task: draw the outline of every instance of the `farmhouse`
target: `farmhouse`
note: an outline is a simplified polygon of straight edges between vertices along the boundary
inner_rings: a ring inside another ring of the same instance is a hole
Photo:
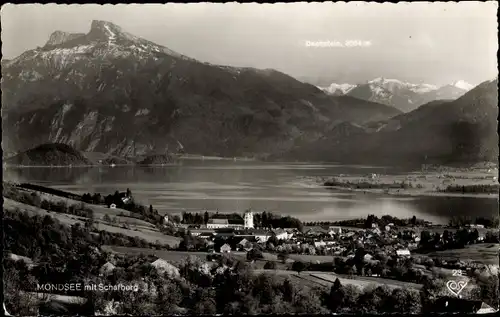
[[[396,255],[399,257],[409,257],[410,255],[410,251],[407,249],[398,249],[400,250],[396,250]]]
[[[100,276],[105,276],[111,274],[116,267],[112,263],[108,262],[107,262],[100,268],[99,273]]]
[[[231,252],[231,248],[229,244],[226,244],[222,245],[220,249],[220,253],[227,253]]]
[[[267,242],[271,235],[269,231],[265,230],[254,230],[252,234],[255,238],[257,241],[262,242]]]
[[[276,237],[279,240],[284,240],[288,238],[288,234],[285,230],[281,229],[276,229],[272,230],[272,232]]]
[[[342,232],[342,228],[337,226],[330,226],[329,228],[329,232],[327,232],[331,235],[335,235],[343,233]]]
[[[109,205],[109,208],[112,209],[116,209],[116,204],[113,203]]]

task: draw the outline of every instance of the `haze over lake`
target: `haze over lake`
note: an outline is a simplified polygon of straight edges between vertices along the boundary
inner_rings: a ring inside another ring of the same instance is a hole
[[[323,164],[283,163],[279,164],[274,163],[204,160],[181,160],[176,165],[152,167],[124,166],[108,167],[62,168],[35,167],[27,168],[4,168],[5,179],[18,182],[30,182],[82,194],[88,192],[98,192],[105,195],[130,188],[136,200],[147,205],[151,204],[161,213],[180,213],[184,210],[189,211],[197,211],[242,212],[249,208],[258,211],[266,210],[281,214],[297,217],[304,221],[330,221],[357,218],[365,218],[368,213],[380,216],[387,214],[402,218],[414,216],[437,223],[447,223],[452,215],[495,216],[498,212],[497,199],[473,197],[408,197],[346,192],[328,189],[305,180],[304,177],[327,176],[342,173],[364,175],[371,173],[388,174],[397,174],[405,171],[393,168]]]

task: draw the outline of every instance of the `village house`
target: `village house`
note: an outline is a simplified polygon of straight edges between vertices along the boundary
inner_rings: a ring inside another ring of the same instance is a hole
[[[364,255],[363,260],[367,262],[372,260],[373,256],[370,254],[368,253]]]
[[[196,236],[202,238],[202,234],[205,237],[210,237],[214,235],[215,233],[215,231],[214,230],[200,229],[192,229],[194,230],[190,230],[190,232],[192,236]]]
[[[231,251],[231,247],[230,245],[226,243],[227,244],[222,245],[220,248],[220,253],[230,253]]]
[[[322,241],[316,241],[314,242],[314,246],[317,248],[326,246],[326,243],[325,242],[321,240]]]
[[[279,240],[286,240],[288,237],[288,235],[286,231],[282,229],[276,229],[272,230],[272,232],[276,237]]]
[[[209,219],[208,223],[207,224],[207,228],[211,229],[228,228],[229,228],[229,223],[227,219]]]
[[[112,209],[116,209],[116,204],[113,203],[109,205],[109,208]]]
[[[346,236],[344,237],[351,238],[355,235],[355,232],[350,231],[352,232],[348,232],[344,235]]]
[[[116,267],[112,263],[108,262],[107,262],[100,268],[99,272],[99,276],[106,276],[112,273],[113,271]]]
[[[372,231],[373,234],[381,235],[382,233],[383,232],[379,229],[381,228],[375,227]]]
[[[287,238],[287,240],[292,239],[292,238],[295,234],[297,232],[293,229],[285,229],[285,230],[287,234],[286,240]]]
[[[396,255],[399,257],[410,257],[410,255],[411,255],[409,250],[407,249],[398,249],[400,250],[396,250]]]
[[[342,228],[337,226],[330,226],[329,229],[328,233],[331,235],[338,235],[342,233]]]
[[[206,240],[212,240],[214,237],[215,233],[205,232],[204,232],[200,234],[199,233],[198,238]]]
[[[258,230],[260,229],[252,231],[252,234],[255,238],[257,241],[262,242],[267,242],[271,235],[269,231],[265,230]]]

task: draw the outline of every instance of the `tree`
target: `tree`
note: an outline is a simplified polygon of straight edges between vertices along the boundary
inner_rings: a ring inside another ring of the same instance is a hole
[[[201,288],[197,290],[196,303],[193,309],[193,313],[196,315],[214,315],[217,313],[216,308],[216,300],[215,302],[216,296],[215,291],[210,289]]]
[[[284,301],[289,302],[289,303],[293,301],[296,293],[296,290],[294,286],[290,281],[288,278],[286,278],[282,285],[281,289],[282,291]]]
[[[107,222],[111,222],[111,219],[109,215],[107,214],[106,213],[103,217],[103,220]]]
[[[300,272],[304,271],[307,267],[305,263],[300,261],[294,261],[292,265],[292,270],[297,271],[300,275]]]
[[[345,295],[344,290],[338,278],[337,278],[331,288],[327,304],[329,308],[333,312],[338,312],[340,308],[343,304]]]
[[[425,230],[424,229],[421,233],[421,237],[420,244],[421,247],[426,248],[428,247],[431,241],[431,234],[429,231]]]
[[[420,293],[414,289],[408,288],[397,288],[393,290],[393,291],[390,297],[389,303],[388,303],[391,308],[391,312],[411,314],[419,313],[421,309]]]
[[[491,275],[484,279],[480,281],[479,285],[481,290],[481,297],[485,303],[493,307],[498,307],[499,303],[499,274],[495,275]]]
[[[247,252],[247,260],[251,261],[261,259],[265,258],[264,257],[262,251],[254,248]]]
[[[38,299],[29,293],[19,291],[28,285],[34,288],[36,280],[30,274],[28,280],[24,277],[20,276],[20,272],[14,268],[4,270],[4,301],[6,309],[11,315],[18,316],[31,316],[37,314],[36,309]]]
[[[205,211],[204,216],[204,223],[206,226],[209,220],[209,216],[208,211]]]
[[[132,195],[131,191],[128,187],[126,191],[126,196],[129,197],[133,196]]]
[[[415,226],[417,222],[416,217],[414,214],[411,220],[411,224],[414,226]]]
[[[276,263],[272,261],[268,261],[264,266],[264,269],[272,269],[272,270],[276,269]]]
[[[85,228],[90,231],[93,229],[94,223],[94,213],[92,209],[88,209],[87,212],[87,218],[85,222]]]

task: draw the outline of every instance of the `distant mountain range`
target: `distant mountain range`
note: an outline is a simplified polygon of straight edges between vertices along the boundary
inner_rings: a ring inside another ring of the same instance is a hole
[[[346,163],[371,164],[447,164],[466,164],[485,161],[498,163],[498,142],[497,127],[498,105],[498,78],[480,84],[456,100],[439,100],[428,103],[411,112],[402,114],[387,120],[360,125],[347,122],[334,127],[318,141],[297,145],[294,149],[273,159],[295,159],[309,161],[330,161]]]
[[[43,144],[62,143],[71,146],[76,152],[58,150],[49,161],[58,161],[60,157],[69,162],[83,160],[78,153],[92,153],[91,161],[120,162],[140,161],[139,157],[147,157],[146,164],[168,163],[171,153],[181,150],[185,153],[209,156],[238,157],[283,160],[331,161],[368,164],[439,163],[472,163],[483,160],[496,162],[498,157],[497,114],[497,80],[485,82],[468,92],[469,84],[459,82],[442,87],[378,78],[361,85],[331,85],[328,92],[272,69],[239,68],[215,65],[198,61],[126,32],[116,25],[105,21],[93,21],[87,34],[73,34],[60,31],[53,32],[45,46],[27,51],[12,60],[2,60],[2,146],[5,157],[17,157],[14,162],[47,160],[33,157],[27,151]],[[36,154],[54,151],[36,149]]]
[[[474,87],[462,80],[440,87],[428,84],[415,84],[400,81],[396,79],[377,78],[362,84],[341,84],[333,83],[327,87],[318,87],[327,93],[334,96],[347,95],[361,99],[392,106],[404,112],[408,112],[416,109],[420,106],[434,100],[449,99],[456,99],[460,97]]]
[[[16,58],[2,62],[2,92],[3,150],[6,155],[12,155],[45,143],[66,143],[81,151],[102,153],[124,157],[159,155],[175,151],[181,146],[186,153],[219,156],[264,156],[289,150],[298,142],[315,141],[336,123],[347,121],[359,124],[387,119],[402,113],[393,107],[346,96],[329,96],[313,85],[303,83],[287,75],[271,69],[240,68],[215,65],[198,61],[147,40],[137,37],[106,21],[93,21],[87,34],[75,34],[59,31],[53,33],[45,45],[25,52]]]

